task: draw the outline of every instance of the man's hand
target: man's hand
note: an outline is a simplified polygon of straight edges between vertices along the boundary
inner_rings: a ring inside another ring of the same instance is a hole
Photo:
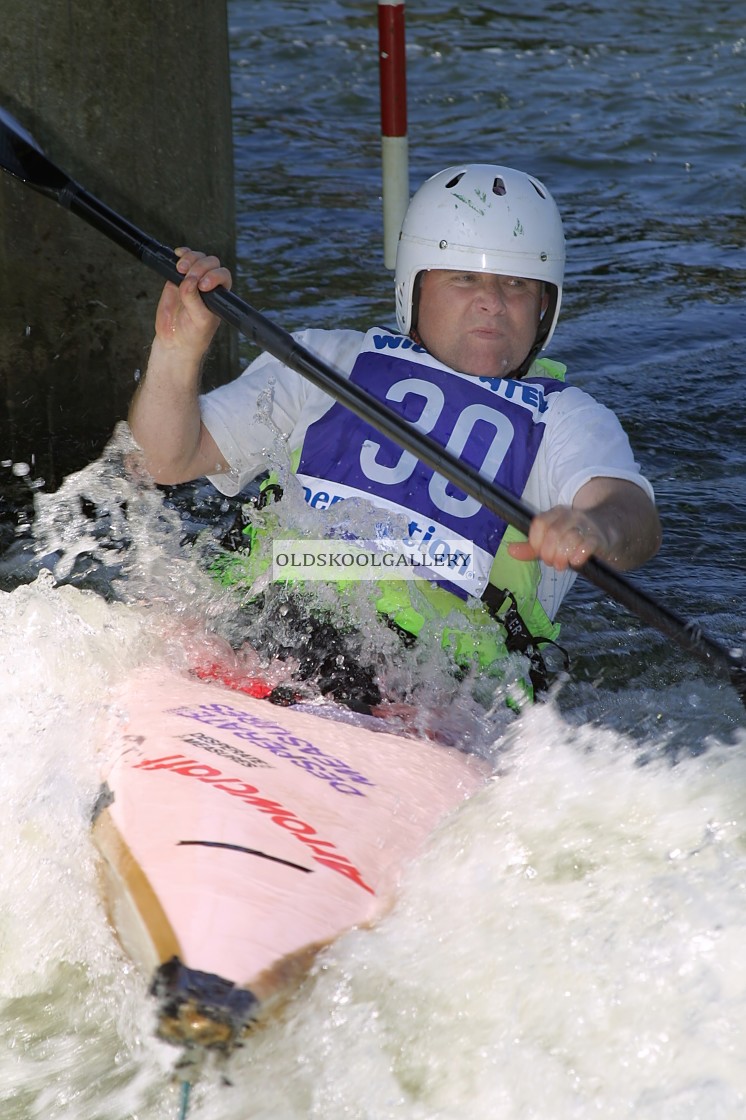
[[[624,480],[595,477],[578,490],[572,507],[559,506],[537,515],[532,520],[528,540],[508,545],[509,555],[520,560],[539,560],[559,571],[580,567],[594,555],[620,570],[637,567],[655,555],[660,545],[661,531],[657,511],[647,495],[638,485]]]
[[[200,294],[222,286],[230,290],[232,283],[230,271],[221,265],[217,257],[210,256],[182,247],[175,250],[178,257],[177,269],[184,277],[180,285],[168,282],[165,286],[156,312],[155,331],[157,339],[164,348],[170,350],[178,349],[198,356],[200,360],[208,348],[220,322],[219,318],[209,311]]]

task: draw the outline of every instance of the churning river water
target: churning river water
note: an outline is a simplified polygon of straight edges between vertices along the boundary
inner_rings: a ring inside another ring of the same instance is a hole
[[[574,657],[573,675],[556,696],[473,745],[496,760],[497,779],[447,822],[403,883],[398,907],[376,929],[351,932],[325,953],[286,1013],[221,1066],[208,1066],[193,1093],[194,1120],[627,1120],[736,1120],[746,1113],[746,710],[728,683],[579,580],[563,611],[563,641]],[[661,554],[633,580],[733,648],[746,644],[746,416],[741,385],[746,326],[744,23],[737,6],[725,0],[617,4],[607,0],[456,5],[430,0],[407,11],[410,161],[413,190],[428,175],[460,159],[500,162],[530,170],[548,183],[565,218],[568,249],[567,295],[550,354],[568,363],[572,379],[616,409],[655,488],[666,536]],[[227,512],[197,488],[176,507],[128,472],[125,434],[118,433],[110,453],[52,494],[38,493],[31,538],[37,568],[29,578],[29,549],[5,559],[0,603],[3,772],[0,784],[0,1115],[8,1120],[175,1120],[174,1051],[155,1040],[145,980],[120,952],[103,914],[88,823],[98,784],[97,721],[113,689],[137,666],[186,665],[192,652],[228,645],[234,613],[228,594],[209,582],[182,539],[184,524]],[[392,280],[382,266],[376,12],[373,0],[234,0],[230,3],[240,292],[287,328],[393,321]]]

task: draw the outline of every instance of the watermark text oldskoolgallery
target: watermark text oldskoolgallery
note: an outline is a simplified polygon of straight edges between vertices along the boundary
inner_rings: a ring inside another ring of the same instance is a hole
[[[474,558],[471,544],[461,539],[447,540],[440,538],[435,542],[427,542],[389,538],[371,540],[314,539],[302,541],[296,540],[273,540],[272,574],[273,580],[284,581],[335,580],[366,581],[397,580],[417,578],[458,584],[468,588],[474,581]]]

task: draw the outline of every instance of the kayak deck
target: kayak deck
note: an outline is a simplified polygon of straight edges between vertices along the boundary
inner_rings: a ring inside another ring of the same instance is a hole
[[[376,922],[393,902],[400,874],[442,819],[486,782],[491,772],[484,762],[450,749],[280,707],[225,688],[167,672],[133,678],[111,706],[107,731],[106,797],[101,799],[93,830],[106,870],[105,892],[111,920],[127,953],[150,973],[159,1008],[159,1034],[172,1041],[227,1048],[300,980],[318,951],[350,927]]]

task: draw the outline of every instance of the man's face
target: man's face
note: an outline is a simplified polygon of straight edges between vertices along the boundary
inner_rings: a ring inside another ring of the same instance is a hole
[[[417,326],[417,332],[423,344],[434,357],[455,370],[475,376],[504,377],[515,371],[526,357],[535,339],[540,318],[548,303],[541,281],[485,273],[444,270],[429,270],[422,275]]]

